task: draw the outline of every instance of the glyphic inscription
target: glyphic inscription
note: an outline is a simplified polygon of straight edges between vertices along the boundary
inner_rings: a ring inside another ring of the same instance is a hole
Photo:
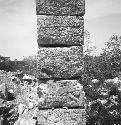
[[[40,85],[38,87],[38,91],[41,91],[37,93],[40,98],[44,98],[44,102],[43,103],[39,103],[39,108],[48,108],[57,107],[55,108],[60,107],[84,107],[85,99],[85,94],[83,90],[83,86],[76,80],[62,80],[58,81],[50,80],[45,82],[45,81],[40,80],[39,83]]]

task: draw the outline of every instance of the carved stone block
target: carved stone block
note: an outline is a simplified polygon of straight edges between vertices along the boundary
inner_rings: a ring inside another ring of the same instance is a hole
[[[41,110],[38,112],[37,121],[38,119],[38,124],[43,125],[86,125],[86,114],[84,109],[56,109],[52,110]]]
[[[86,125],[86,114],[85,109],[68,109],[70,110],[65,110],[64,113],[64,119],[65,117],[64,121],[65,119],[65,124],[63,125]]]
[[[7,84],[3,83],[1,84],[0,85],[0,98],[5,99],[6,99],[7,95],[6,90],[6,85]]]
[[[66,79],[76,77],[80,77],[82,75],[83,67],[83,47],[81,46],[74,46],[72,47],[66,47],[46,48],[40,48],[39,52],[38,53],[38,78],[62,78]]]
[[[85,11],[85,0],[36,0],[36,14],[39,15],[82,15],[80,16],[84,15]]]
[[[38,124],[43,125],[64,125],[64,109],[58,109],[50,110],[52,109],[48,110],[40,110],[37,115]]]
[[[85,94],[83,90],[83,86],[76,80],[65,80],[55,81],[53,80],[45,81],[40,80],[38,81],[40,85],[39,84],[38,91],[38,95],[43,102],[40,102],[39,104],[39,108],[48,108],[57,107],[55,108],[60,107],[84,107],[85,101]]]
[[[79,16],[56,16],[50,15],[52,16],[46,15],[37,15],[37,23],[38,31],[40,27],[83,27],[84,25],[84,21],[83,17]]]
[[[84,41],[84,39],[83,32],[84,32],[82,27],[75,28],[71,27],[52,27],[48,28],[39,28],[39,29],[38,33],[39,32],[37,41],[38,43],[39,48],[41,46],[63,46],[78,45],[82,45]]]
[[[84,22],[83,17],[69,16],[51,16],[39,15],[37,19],[38,39],[37,41],[39,46],[44,46],[55,45],[53,46],[60,45],[62,46],[67,45],[65,46],[72,45],[82,45],[84,40],[83,41],[84,26]]]

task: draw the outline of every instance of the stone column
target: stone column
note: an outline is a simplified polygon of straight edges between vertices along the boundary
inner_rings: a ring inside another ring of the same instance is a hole
[[[85,102],[85,94],[83,90],[83,85],[79,81],[81,78],[83,71],[83,54],[84,34],[84,21],[83,17],[85,12],[85,0],[36,0],[37,27],[37,31],[38,35],[37,40],[39,49],[38,54],[38,79],[39,83],[42,87],[45,94],[43,95],[45,99],[44,102],[39,104],[39,108],[40,110],[38,116],[38,120],[39,124],[44,125],[86,125],[86,115],[84,106]]]

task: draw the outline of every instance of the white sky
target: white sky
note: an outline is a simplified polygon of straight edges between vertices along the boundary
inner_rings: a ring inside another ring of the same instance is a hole
[[[37,33],[36,29],[37,25],[36,21],[37,21],[36,13],[35,0],[0,0],[0,54],[4,56],[9,56],[13,59],[15,58],[20,59],[24,56],[28,56],[36,53],[38,49],[37,42]],[[121,35],[121,0],[86,0],[86,13],[84,17],[85,19],[85,30],[88,30],[91,34],[91,40],[93,43],[98,49],[99,52],[102,47],[103,47],[105,41],[107,41],[111,35]]]

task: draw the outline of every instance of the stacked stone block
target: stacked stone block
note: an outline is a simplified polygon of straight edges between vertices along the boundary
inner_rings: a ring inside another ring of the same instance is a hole
[[[44,15],[42,16],[38,15],[40,16],[37,16],[38,23],[37,21],[38,29],[38,45],[41,46],[71,46],[82,45],[84,40],[83,39],[83,30],[84,22],[83,17],[69,16],[48,16]]]
[[[38,118],[39,124],[46,125],[76,125],[74,124],[83,125],[86,123],[86,115],[84,107],[85,100],[84,102],[85,95],[83,90],[83,86],[79,83],[78,79],[81,78],[83,71],[83,54],[84,34],[84,21],[83,17],[85,12],[85,0],[36,0],[37,27],[38,38],[37,39],[39,49],[38,54],[38,81],[40,85],[45,91],[44,99],[45,99],[44,103],[39,104],[39,108],[40,110],[38,114]]]
[[[41,109],[44,108],[48,109],[48,108],[50,109],[54,107],[57,108],[61,108],[66,107],[71,108],[75,107],[73,108],[82,108],[84,107],[85,99],[84,101],[85,93],[83,91],[83,86],[79,84],[77,80],[57,80],[59,81],[50,80],[44,81],[46,80],[39,80],[40,81],[38,82],[42,84],[39,86],[43,86],[48,89],[46,89],[48,94],[45,96],[45,100],[43,104],[39,104],[39,108]]]

